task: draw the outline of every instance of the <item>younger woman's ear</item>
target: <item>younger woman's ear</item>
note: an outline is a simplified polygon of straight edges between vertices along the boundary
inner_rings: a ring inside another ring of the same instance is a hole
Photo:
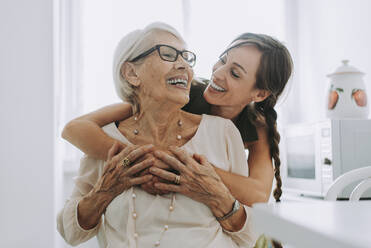
[[[134,86],[138,87],[140,84],[140,80],[137,74],[136,68],[134,64],[129,62],[125,62],[122,66],[121,69],[121,73],[122,77],[126,79],[128,82]]]
[[[257,88],[256,93],[253,98],[254,103],[255,102],[259,102],[263,101],[272,94],[271,93],[271,92],[267,90],[264,90],[258,89]]]

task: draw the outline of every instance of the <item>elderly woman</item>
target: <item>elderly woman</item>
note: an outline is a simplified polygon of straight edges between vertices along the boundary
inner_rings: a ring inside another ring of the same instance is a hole
[[[122,39],[115,52],[114,73],[117,92],[122,99],[132,104],[134,115],[126,120],[106,125],[103,129],[110,136],[126,144],[126,148],[117,155],[117,145],[110,150],[107,163],[87,156],[83,158],[72,195],[58,216],[58,230],[68,243],[76,245],[96,235],[101,247],[251,247],[256,239],[251,225],[249,208],[239,204],[214,170],[212,163],[221,169],[245,176],[249,174],[242,140],[238,130],[231,121],[217,117],[205,115],[196,115],[180,110],[189,100],[190,83],[193,76],[192,68],[196,58],[193,53],[184,49],[185,43],[177,32],[167,25],[157,23],[140,30],[130,33]],[[152,180],[152,175],[144,175],[140,173],[154,163],[154,158],[151,154],[174,168],[176,173],[165,171],[152,167],[151,172],[175,183],[168,190],[180,193],[166,194],[162,196],[149,194],[136,186]],[[194,154],[192,159],[188,154]]]

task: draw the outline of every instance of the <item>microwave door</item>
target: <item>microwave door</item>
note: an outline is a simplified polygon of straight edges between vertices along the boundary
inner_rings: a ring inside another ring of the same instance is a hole
[[[287,140],[287,146],[288,150],[287,155],[287,176],[290,178],[304,179],[315,180],[315,158],[314,143],[313,136],[301,136],[299,137],[292,137]]]
[[[298,193],[321,196],[321,172],[318,168],[318,141],[317,133],[313,127],[306,130],[300,130],[300,132],[295,132],[289,133],[286,135],[284,147],[285,147],[285,156],[284,162],[285,173],[284,182],[283,182],[285,190]]]

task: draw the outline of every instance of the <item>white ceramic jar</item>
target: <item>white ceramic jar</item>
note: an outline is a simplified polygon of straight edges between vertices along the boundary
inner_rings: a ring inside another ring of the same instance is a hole
[[[330,79],[330,85],[328,93],[327,116],[332,119],[367,119],[369,111],[369,104],[367,101],[367,96],[366,91],[365,84],[362,79],[364,74],[354,67],[348,65],[348,60],[342,61],[343,65],[337,68],[335,72],[328,75]]]

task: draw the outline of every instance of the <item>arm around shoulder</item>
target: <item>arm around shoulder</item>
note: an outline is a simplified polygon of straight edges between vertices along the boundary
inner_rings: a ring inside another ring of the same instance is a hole
[[[125,103],[116,104],[110,105],[95,111],[74,119],[67,123],[62,132],[62,137],[85,153],[94,158],[106,160],[108,151],[115,141],[114,139],[105,134],[105,133],[101,128],[106,125],[115,121],[124,120],[132,115],[131,105]]]
[[[271,193],[274,175],[274,172],[272,160],[270,153],[270,149],[266,126],[257,127],[257,131],[259,139],[257,141],[249,143],[245,143],[245,147],[248,149],[249,153],[248,157],[249,173],[249,177],[255,185],[256,194],[261,196],[258,202],[266,202],[269,200]]]
[[[259,140],[251,143],[242,144],[242,141],[237,129],[234,126],[232,122],[226,126],[226,137],[228,145],[228,151],[231,163],[231,170],[227,171],[214,167],[216,171],[235,198],[245,205],[250,206],[254,203],[261,202],[267,202],[269,199],[271,191],[273,179],[273,169],[269,151],[269,146],[267,140],[266,130],[264,128],[258,129]],[[249,148],[248,165],[247,166],[244,148]]]

